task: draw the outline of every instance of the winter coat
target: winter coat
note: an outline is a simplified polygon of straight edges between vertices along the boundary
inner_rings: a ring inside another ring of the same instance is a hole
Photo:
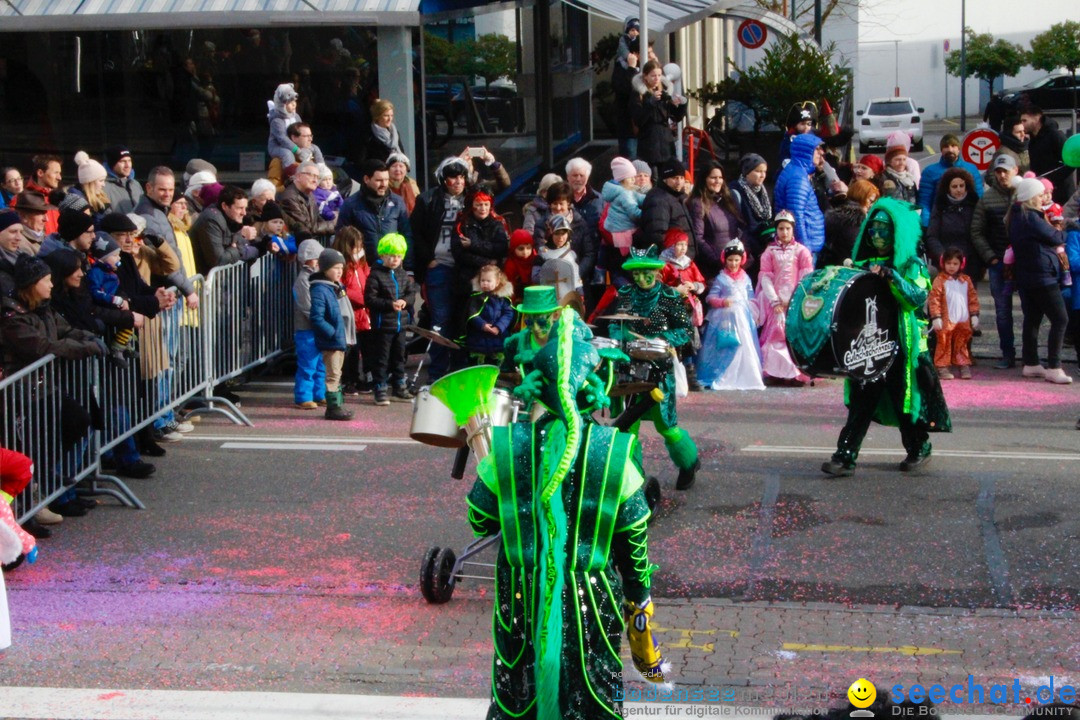
[[[703,212],[703,204],[700,198],[694,197],[687,201],[687,212],[690,218],[693,238],[697,247],[697,252],[694,259],[703,275],[711,281],[723,268],[722,251],[732,240],[743,240],[744,232],[741,221],[719,202],[712,202],[707,212]]]
[[[538,195],[528,202],[523,208],[523,216],[522,229],[534,234],[537,224],[550,214],[550,210],[546,199]]]
[[[966,269],[971,276],[978,276],[983,266],[982,258],[976,249],[972,239],[972,223],[978,201],[974,194],[970,193],[962,201],[955,202],[946,197],[944,201],[938,200],[931,215],[930,223],[924,232],[925,246],[928,257],[935,266],[940,266],[940,257],[948,247],[954,246],[962,250],[967,261]]]
[[[951,332],[956,324],[949,317],[946,295],[946,280],[953,279],[967,284],[968,306],[969,317],[978,316],[980,311],[978,295],[973,282],[967,274],[961,272],[951,279],[946,273],[940,272],[933,281],[928,297],[928,313],[931,320],[942,319],[942,331]]]
[[[579,215],[584,219],[588,232],[593,236],[589,242],[590,246],[599,248],[599,227],[601,214],[603,213],[604,203],[599,193],[591,187],[587,187],[581,199],[572,201],[572,206],[575,211],[575,215]]]
[[[1018,175],[1022,175],[1030,169],[1029,140],[1020,141],[1003,129],[999,134],[1001,143],[991,160],[990,169],[986,170],[988,180],[993,174],[993,163],[999,155],[1009,155],[1016,161],[1018,168]]]
[[[331,221],[335,221],[337,214],[344,202],[344,199],[339,191],[334,187],[328,190],[321,187],[316,187],[312,193],[312,197],[315,202],[319,216],[322,220]]]
[[[85,278],[78,289],[73,289],[63,286],[54,286],[50,306],[74,328],[92,333],[99,336],[105,336],[108,328],[121,329],[130,329],[134,327],[134,314],[130,311],[111,306],[106,307],[91,302]]]
[[[312,329],[310,318],[311,304],[310,284],[312,275],[316,272],[313,268],[301,264],[297,277],[293,283],[292,293],[294,304],[293,308],[294,332],[308,331]]]
[[[226,218],[218,206],[212,206],[203,210],[192,226],[189,234],[195,251],[196,266],[199,273],[205,276],[215,267],[224,266],[245,260],[254,260],[258,255],[258,250],[252,246],[242,237],[241,226]]]
[[[170,284],[175,285],[185,297],[195,292],[195,288],[185,269],[189,263],[195,268],[194,257],[190,257],[182,252],[174,228],[168,218],[168,209],[161,206],[148,196],[143,195],[136,204],[133,212],[146,220],[146,226],[145,233],[159,236],[165,239],[181,262],[180,268],[167,278]]]
[[[608,181],[603,185],[601,197],[609,205],[604,225],[604,229],[611,233],[636,230],[641,216],[641,207],[646,195],[632,189],[628,189],[613,181]]]
[[[123,299],[118,297],[119,279],[113,270],[99,262],[94,264],[86,275],[86,281],[94,302],[103,306],[118,306]]]
[[[584,217],[571,207],[572,217],[571,221],[570,246],[576,257],[579,276],[587,282],[592,279],[599,251],[599,234],[589,231]],[[538,254],[543,252],[543,248],[547,246],[547,222],[550,212],[540,219],[534,229],[534,241]]]
[[[1063,245],[1065,241],[1064,233],[1056,229],[1047,222],[1042,212],[1014,203],[1009,216],[1008,235],[1015,255],[1014,275],[1018,288],[1034,288],[1058,285],[1061,265],[1056,248]]]
[[[109,168],[104,189],[113,211],[127,214],[132,212],[144,194],[141,184],[135,180],[132,172],[127,178],[120,178]]]
[[[824,217],[825,244],[820,251],[817,261],[818,268],[834,265],[842,265],[845,260],[851,258],[857,236],[866,214],[861,205],[849,202],[829,210]]]
[[[155,378],[170,367],[170,356],[164,337],[162,319],[159,315],[157,300],[153,294],[154,287],[162,283],[155,283],[155,277],[167,277],[176,272],[180,266],[180,261],[168,243],[163,241],[160,246],[144,245],[139,248],[136,256],[122,254],[123,261],[117,270],[120,281],[120,292],[129,298],[129,306],[136,311],[136,295],[141,299],[137,301],[147,307],[147,320],[138,332],[140,373],[144,379]]]
[[[743,237],[747,250],[756,256],[760,255],[767,243],[763,236],[764,232],[772,227],[772,207],[771,200],[768,206],[769,214],[759,215],[749,198],[750,193],[755,191],[752,187],[746,186],[742,182],[736,181],[729,188],[736,201],[745,230]],[[768,198],[768,191],[763,184],[758,192]]]
[[[359,332],[370,330],[371,326],[369,314],[364,301],[365,287],[370,270],[370,266],[365,263],[361,266],[360,264],[347,262],[345,268],[342,279],[353,315],[355,328]]]
[[[634,92],[631,96],[631,114],[638,129],[638,137],[637,156],[651,165],[657,165],[674,157],[675,141],[671,123],[678,123],[685,118],[687,110],[686,101],[676,106],[672,100],[673,85],[666,76],[661,75],[661,81],[664,89],[661,96],[658,100],[646,86],[642,74],[633,75],[631,83]]]
[[[510,283],[502,283],[494,292],[480,292],[477,284],[473,283],[474,291],[469,297],[466,314],[466,329],[465,346],[469,352],[486,355],[501,353],[506,339],[513,324],[516,314],[510,300],[513,289]],[[499,331],[498,336],[482,331],[486,323],[495,326]]]
[[[972,218],[971,229],[972,242],[984,262],[988,267],[994,259],[1000,260],[1009,244],[1009,236],[1003,220],[1011,204],[1013,192],[1011,188],[1002,189],[994,176],[988,176],[985,192],[976,205]]]
[[[310,295],[311,301],[310,320],[316,347],[320,351],[346,351],[348,344],[355,344],[355,327],[350,323],[345,322],[343,311],[339,298],[344,298],[348,302],[344,287],[339,283],[328,280],[320,271],[310,277]],[[348,343],[348,331],[351,327],[352,333],[352,343]],[[351,315],[351,306],[344,311]]]
[[[418,286],[402,267],[391,271],[379,260],[372,266],[365,289],[365,303],[370,313],[372,329],[391,332],[401,332],[411,321],[410,311],[414,304],[418,291]],[[406,307],[399,311],[393,309],[393,302],[403,298],[406,302]]]
[[[1069,230],[1066,234],[1066,247],[1067,257],[1069,262],[1072,281],[1071,301],[1070,306],[1072,310],[1080,310],[1080,230]]]
[[[14,298],[4,298],[3,311],[0,317],[0,334],[3,350],[3,367],[5,374],[11,374],[49,354],[53,354],[58,358],[75,360],[102,354],[105,347],[93,333],[74,328],[45,302],[33,311]]]
[[[825,241],[824,216],[820,208],[809,176],[814,172],[813,156],[815,150],[823,141],[814,134],[802,134],[793,138],[791,145],[791,160],[778,177],[774,191],[774,206],[777,210],[785,209],[793,213],[796,219],[795,239],[805,245],[815,254],[821,251]]]
[[[687,255],[696,260],[697,248],[697,237],[693,234],[692,221],[686,206],[686,195],[675,191],[661,181],[648,192],[642,204],[642,212],[639,222],[641,232],[635,235],[634,246],[640,248],[655,246],[658,250],[662,249],[664,236],[670,228],[677,227],[687,233],[691,240]]]
[[[513,298],[517,303],[523,299],[523,289],[533,284],[532,279],[538,256],[535,250],[529,258],[522,260],[512,253],[509,254],[503,266],[504,272],[513,288]]]
[[[408,270],[414,269],[415,255],[413,232],[405,204],[401,197],[389,192],[382,198],[370,196],[365,186],[358,192],[348,198],[341,207],[336,224],[336,230],[348,226],[354,227],[362,232],[366,257],[373,260],[378,257],[377,248],[379,240],[387,234],[396,233],[403,235],[407,242],[407,250],[403,266]]]
[[[435,259],[435,252],[445,222],[444,215],[447,191],[441,185],[423,193],[418,197],[412,213],[409,218],[415,242],[411,251],[414,255],[413,270],[418,281],[423,282],[429,265]],[[349,198],[342,212],[343,216],[353,198]],[[467,188],[461,199],[463,204],[468,192]]]
[[[490,213],[484,220],[477,220],[468,210],[460,216],[456,231],[451,240],[451,250],[455,264],[455,279],[463,297],[468,293],[473,279],[481,267],[488,264],[498,264],[506,258],[509,246],[509,230],[505,220]],[[462,243],[464,239],[468,240],[468,248]]]
[[[918,188],[918,204],[921,209],[921,223],[924,228],[928,227],[931,219],[931,214],[937,202],[937,187],[945,171],[954,167],[969,171],[974,181],[976,198],[983,196],[984,186],[981,174],[974,165],[960,158],[952,164],[943,157],[938,162],[930,165],[921,171]]]
[[[299,190],[294,183],[276,197],[290,232],[304,239],[332,235],[335,231],[334,221],[321,218],[319,214],[319,209],[313,194],[306,194]]]
[[[1029,137],[1028,149],[1031,168],[1037,175],[1047,177],[1054,185],[1053,198],[1055,202],[1064,205],[1076,190],[1073,168],[1062,167],[1062,151],[1066,138],[1059,128],[1056,122],[1043,116],[1042,126],[1037,134]]]
[[[915,179],[909,172],[898,173],[890,167],[886,167],[883,174],[882,187],[883,195],[912,204],[918,204],[918,187]]]

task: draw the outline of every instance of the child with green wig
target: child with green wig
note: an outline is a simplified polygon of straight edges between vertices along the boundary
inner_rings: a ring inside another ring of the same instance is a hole
[[[365,302],[371,318],[374,392],[375,406],[387,406],[390,402],[390,385],[394,399],[409,401],[414,397],[405,384],[405,327],[411,323],[411,309],[415,302],[419,287],[401,265],[408,249],[406,239],[401,234],[391,233],[382,237],[377,244],[379,259],[372,266],[365,292]]]

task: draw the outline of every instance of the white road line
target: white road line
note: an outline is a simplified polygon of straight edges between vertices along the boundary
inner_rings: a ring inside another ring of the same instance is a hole
[[[340,451],[357,452],[364,451],[367,446],[362,444],[312,443],[280,442],[275,443],[269,442],[226,442],[221,445],[221,449],[262,450],[287,451]]]
[[[279,718],[291,720],[474,720],[485,715],[489,702],[485,699],[443,698],[299,693],[187,691],[2,687],[0,691],[0,716],[34,719],[54,718],[58,720],[143,720],[150,717],[160,720],[272,720]],[[754,708],[732,703],[649,703],[627,702],[625,716],[700,717],[706,706],[729,720],[761,720],[775,713],[778,708]],[[1020,715],[944,715],[936,716],[942,720],[1006,720]]]
[[[944,457],[974,459],[1029,460],[1045,460],[1080,461],[1079,453],[974,451],[941,450],[935,449],[933,453],[934,457]],[[785,446],[754,445],[741,448],[741,452],[798,455],[815,455],[830,454],[835,451],[834,447]],[[898,456],[904,454],[904,450],[899,447],[895,449],[860,449],[860,456]]]
[[[191,441],[214,442],[237,442],[290,443],[295,444],[299,442],[299,438],[295,437],[267,436],[242,434],[232,435],[204,435],[196,433],[184,435],[185,442]],[[307,442],[324,443],[337,445],[360,444],[404,444],[417,445],[421,444],[409,438],[330,436],[305,436],[303,441]]]

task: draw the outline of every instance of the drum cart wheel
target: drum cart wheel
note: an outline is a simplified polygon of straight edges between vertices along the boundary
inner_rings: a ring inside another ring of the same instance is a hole
[[[491,536],[475,539],[463,550],[459,559],[451,548],[432,547],[424,554],[420,571],[420,588],[423,596],[430,604],[444,604],[450,600],[457,582],[466,579],[494,581],[495,562],[477,562],[471,559],[502,540],[499,533]],[[466,566],[484,568],[491,574],[485,575],[463,574]]]

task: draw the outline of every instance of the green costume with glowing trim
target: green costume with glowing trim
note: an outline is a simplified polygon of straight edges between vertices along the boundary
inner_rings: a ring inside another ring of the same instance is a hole
[[[930,286],[929,270],[916,253],[921,232],[918,209],[909,204],[890,198],[882,198],[872,206],[859,231],[852,258],[855,267],[869,270],[871,266],[879,266],[899,304],[899,354],[887,374],[874,382],[861,384],[848,379],[845,385],[845,402],[849,409],[848,419],[839,437],[837,450],[831,464],[849,471],[854,467],[862,443],[871,421],[900,428],[903,444],[908,453],[905,463],[916,465],[928,458],[932,450],[928,432],[951,432],[951,421],[938,378],[927,349],[925,334],[927,320],[923,310]]]
[[[493,614],[494,657],[491,706],[487,718],[592,719],[621,717],[621,703],[615,699],[622,684],[620,650],[625,598],[635,604],[628,610],[639,625],[638,614],[651,613],[650,576],[656,568],[648,562],[646,522],[650,513],[641,489],[644,480],[632,461],[636,437],[583,419],[579,401],[589,406],[606,404],[593,370],[601,360],[593,346],[580,339],[582,326],[573,309],[562,310],[547,342],[530,359],[532,369],[521,388],[552,411],[535,422],[492,428],[492,452],[478,463],[478,479],[468,497],[470,523],[478,537],[502,533],[496,568],[496,602]],[[631,634],[635,663],[656,646],[642,647]],[[655,652],[656,678],[662,680]]]

